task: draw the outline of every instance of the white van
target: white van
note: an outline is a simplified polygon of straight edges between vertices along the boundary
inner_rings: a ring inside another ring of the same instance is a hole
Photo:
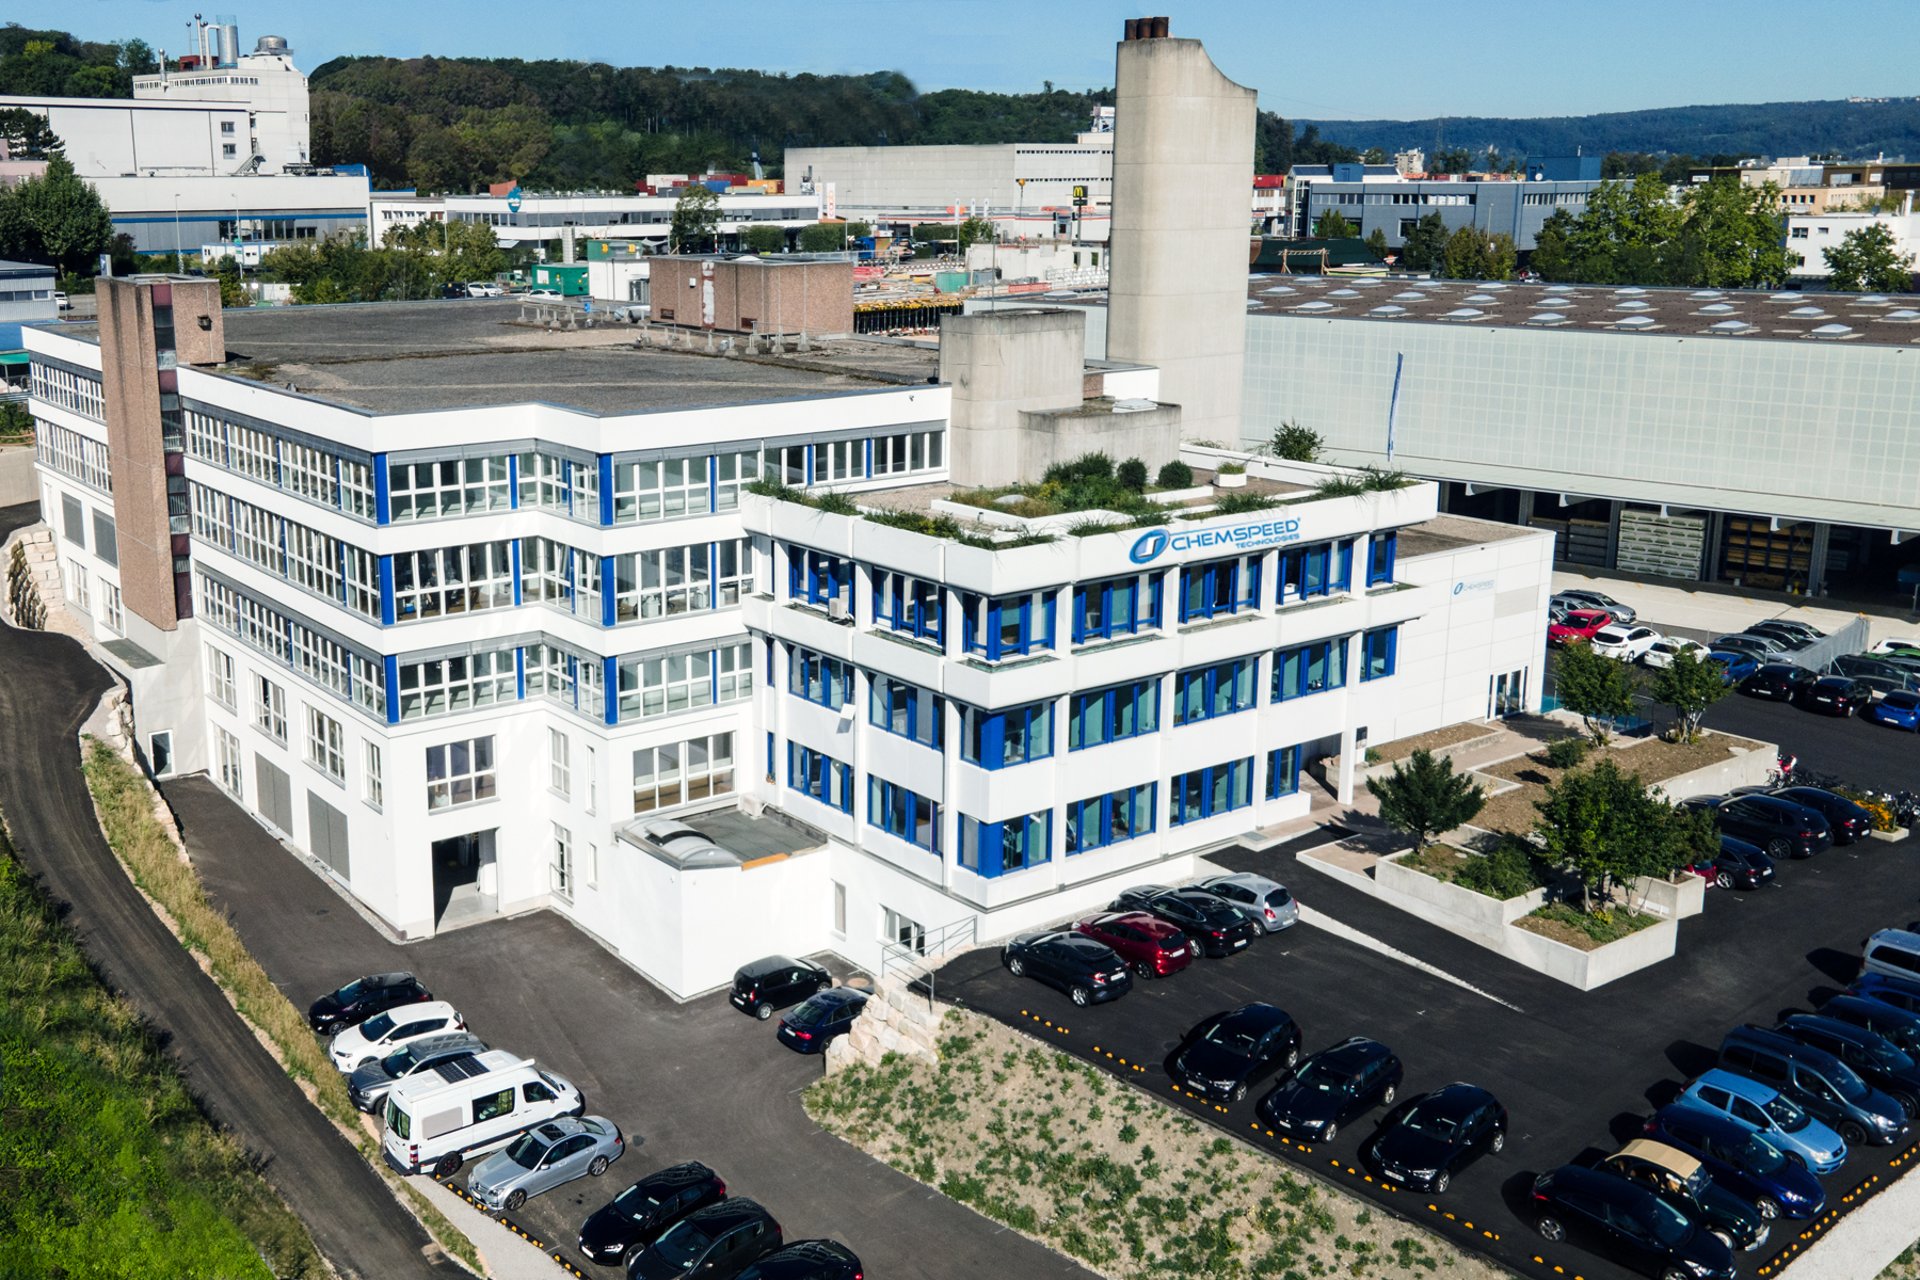
[[[398,1082],[387,1097],[382,1148],[385,1161],[405,1175],[427,1170],[444,1179],[457,1171],[468,1156],[501,1147],[531,1126],[562,1115],[580,1116],[586,1108],[580,1091],[567,1080],[509,1052],[493,1050],[475,1056],[441,1063]]]
[[[1906,929],[1888,928],[1874,933],[1865,943],[1862,973],[1873,973],[1910,982],[1920,982],[1920,932],[1910,926]]]

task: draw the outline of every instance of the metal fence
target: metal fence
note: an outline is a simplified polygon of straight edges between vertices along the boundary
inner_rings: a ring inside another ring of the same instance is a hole
[[[1831,670],[1833,662],[1840,657],[1864,652],[1869,642],[1870,627],[1866,617],[1857,616],[1845,625],[1806,649],[1782,656],[1780,660],[1792,662],[1818,672],[1826,673]]]

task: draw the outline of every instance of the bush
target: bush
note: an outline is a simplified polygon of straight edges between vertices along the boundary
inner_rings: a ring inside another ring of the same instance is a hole
[[[1505,900],[1520,896],[1546,885],[1546,868],[1535,849],[1523,839],[1505,839],[1489,853],[1469,858],[1453,877],[1455,883],[1496,899]]]
[[[1245,463],[1235,462],[1227,462],[1219,465],[1216,469],[1216,475],[1244,475],[1246,471]]]
[[[1268,509],[1277,505],[1278,501],[1274,496],[1237,491],[1220,498],[1206,516],[1244,514]]]
[[[1277,428],[1268,443],[1268,449],[1274,456],[1283,460],[1311,463],[1317,461],[1324,443],[1322,438],[1317,432],[1290,421]]]
[[[1078,481],[1091,480],[1111,480],[1114,476],[1114,464],[1109,456],[1100,452],[1092,452],[1067,462],[1054,464],[1047,469],[1042,478],[1044,484],[1070,485]]]
[[[1181,489],[1193,487],[1193,473],[1190,465],[1178,460],[1164,464],[1159,470],[1155,482],[1156,486],[1163,489]]]
[[[1578,737],[1570,737],[1556,740],[1548,744],[1544,752],[1545,761],[1554,768],[1567,769],[1575,767],[1586,757],[1590,745],[1586,739]]]
[[[1138,458],[1129,458],[1120,464],[1116,470],[1116,477],[1120,484],[1135,492],[1142,492],[1147,485],[1148,475],[1145,463]]]

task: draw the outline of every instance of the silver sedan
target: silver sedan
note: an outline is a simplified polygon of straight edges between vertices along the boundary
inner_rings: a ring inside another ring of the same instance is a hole
[[[495,1212],[518,1210],[527,1199],[582,1176],[599,1176],[624,1152],[624,1139],[617,1125],[606,1117],[590,1116],[579,1118],[563,1117],[541,1123],[517,1137],[505,1148],[477,1164],[468,1178],[468,1193]]]
[[[1269,933],[1278,932],[1294,924],[1298,917],[1298,906],[1289,891],[1282,885],[1264,876],[1247,872],[1211,877],[1192,886],[1221,898],[1237,907]]]

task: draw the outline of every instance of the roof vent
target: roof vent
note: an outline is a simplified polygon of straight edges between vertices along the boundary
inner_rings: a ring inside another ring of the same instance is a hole
[[[1378,279],[1370,278],[1359,278],[1350,281],[1350,287],[1355,289],[1379,287],[1385,282]]]
[[[1423,302],[1429,300],[1430,295],[1420,291],[1410,290],[1392,296],[1392,300],[1396,302]]]
[[[1653,309],[1650,303],[1636,299],[1631,299],[1614,304],[1613,309],[1618,311],[1633,312],[1645,312]]]
[[[1533,314],[1523,322],[1528,325],[1542,327],[1550,327],[1567,324],[1567,316],[1562,313],[1550,311],[1544,311]]]
[[[1757,327],[1743,320],[1733,319],[1718,322],[1710,326],[1708,332],[1716,334],[1729,335],[1737,335],[1753,331]]]
[[[1852,327],[1844,324],[1834,323],[1817,326],[1806,335],[1810,338],[1828,340],[1845,338],[1854,336],[1854,331]]]
[[[1890,305],[1891,299],[1883,295],[1873,294],[1867,294],[1854,299],[1855,305],[1874,306]]]
[[[1356,291],[1350,288],[1341,288],[1330,292],[1327,296],[1334,298],[1354,298],[1360,296]]]
[[[1464,302],[1472,304],[1490,304],[1499,301],[1492,294],[1478,292],[1463,298]]]
[[[1794,308],[1786,314],[1788,318],[1801,319],[1824,319],[1830,315],[1817,306],[1809,305]]]
[[[1709,304],[1700,308],[1696,314],[1703,315],[1726,315],[1733,314],[1736,309],[1733,305],[1723,302]]]
[[[1623,296],[1636,296],[1645,294],[1647,292],[1645,288],[1639,287],[1624,287],[1615,290],[1616,295]]]
[[[1298,292],[1295,288],[1285,285],[1268,288],[1262,291],[1265,295],[1290,295]]]
[[[1653,317],[1644,315],[1635,315],[1622,318],[1613,323],[1613,327],[1617,329],[1630,330],[1641,330],[1656,326],[1657,322]]]
[[[1298,312],[1316,312],[1334,310],[1334,304],[1319,300],[1313,300],[1300,304],[1292,309]]]
[[[1715,290],[1697,290],[1688,295],[1691,299],[1700,300],[1711,300],[1723,298],[1725,295],[1723,291]]]
[[[1882,319],[1888,322],[1907,324],[1920,322],[1920,311],[1906,308],[1901,308],[1885,313]]]
[[[1446,312],[1439,318],[1447,320],[1466,322],[1484,318],[1485,312],[1477,308],[1461,307]]]
[[[1373,308],[1367,313],[1376,316],[1394,316],[1407,314],[1407,308],[1400,306],[1388,304]]]

